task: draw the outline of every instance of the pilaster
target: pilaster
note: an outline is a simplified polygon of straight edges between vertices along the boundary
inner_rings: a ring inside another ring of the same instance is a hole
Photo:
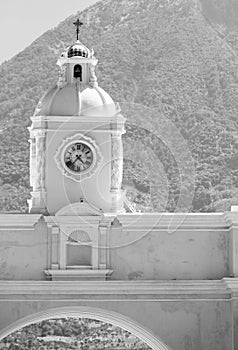
[[[29,205],[29,209],[30,213],[38,213],[47,214],[46,201],[45,177],[46,159],[46,130],[37,130],[33,132],[35,137],[32,140],[32,149],[31,158],[32,170],[31,181],[33,189],[31,193],[31,199],[28,201]]]

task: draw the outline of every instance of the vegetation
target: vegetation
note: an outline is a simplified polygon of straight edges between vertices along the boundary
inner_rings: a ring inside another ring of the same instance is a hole
[[[78,15],[86,21],[81,34],[81,40],[89,47],[93,46],[99,61],[98,73],[100,84],[122,107],[122,113],[127,117],[127,133],[124,137],[125,164],[124,177],[124,185],[127,189],[129,199],[134,203],[138,210],[152,211],[218,211],[229,210],[231,205],[238,203],[238,43],[238,8],[236,0],[136,0],[102,0]],[[29,148],[27,127],[38,101],[47,88],[57,82],[58,70],[55,64],[64,47],[74,41],[73,16],[67,19],[54,29],[47,32],[8,62],[3,63],[0,67],[0,128],[2,132],[0,142],[0,210],[14,210],[27,211],[26,201],[29,196]]]
[[[29,325],[11,334],[0,341],[0,349],[5,350],[26,350],[30,349],[35,350],[84,350],[107,349],[111,350],[115,349],[120,350],[125,350],[129,349],[138,350],[150,350],[151,348],[129,332],[115,326],[96,320],[83,318],[67,317],[68,318],[52,319]]]

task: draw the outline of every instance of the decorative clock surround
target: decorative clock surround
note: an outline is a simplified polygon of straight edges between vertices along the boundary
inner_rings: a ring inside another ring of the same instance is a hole
[[[80,133],[78,133],[70,137],[65,138],[60,146],[57,150],[54,158],[58,168],[63,175],[77,182],[83,181],[83,180],[92,176],[102,161],[103,158],[100,150],[95,141],[91,138]],[[77,151],[77,145],[84,145],[86,149],[91,152],[91,158],[84,160],[80,157],[80,153],[82,153],[82,149]],[[67,157],[70,157],[70,150],[72,150],[72,155],[73,159],[71,164],[75,165],[74,164],[82,162],[82,168],[80,164],[74,169],[70,168],[67,164]],[[72,149],[75,148],[75,151]],[[86,166],[87,160],[88,162]]]

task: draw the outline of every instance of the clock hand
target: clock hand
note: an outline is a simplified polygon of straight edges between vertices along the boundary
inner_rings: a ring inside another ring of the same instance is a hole
[[[84,164],[83,160],[81,158],[82,155],[79,155],[78,154],[77,159],[81,161],[82,164]]]
[[[77,157],[71,164],[73,165],[78,159]]]
[[[80,158],[81,156],[80,155],[76,155],[76,159],[71,163],[72,165],[78,160],[82,160]]]

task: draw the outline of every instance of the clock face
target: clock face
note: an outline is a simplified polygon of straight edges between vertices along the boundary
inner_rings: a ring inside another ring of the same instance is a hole
[[[81,173],[87,171],[91,166],[93,162],[93,152],[91,148],[85,143],[81,142],[76,142],[72,144],[66,149],[66,150],[64,154],[64,161],[67,168],[72,171],[76,173]]]

